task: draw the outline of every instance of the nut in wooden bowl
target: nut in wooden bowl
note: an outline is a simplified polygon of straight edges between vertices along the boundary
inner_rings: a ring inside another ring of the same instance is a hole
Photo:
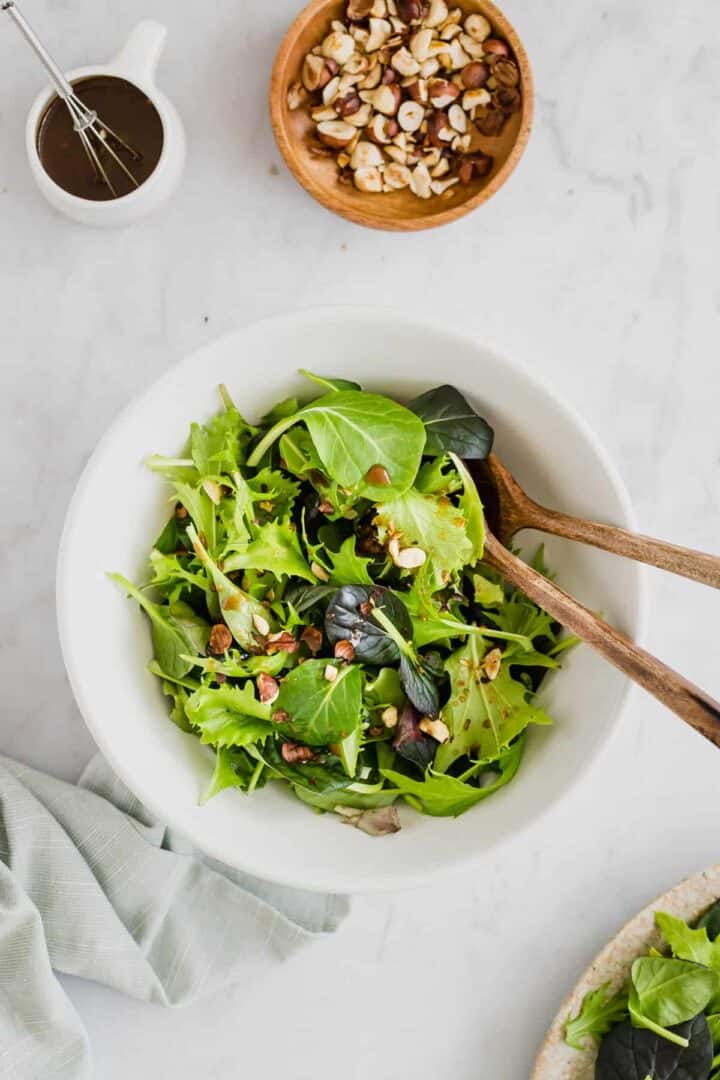
[[[522,155],[531,131],[534,102],[532,75],[527,55],[512,25],[490,0],[467,0],[453,8],[444,0],[312,0],[291,26],[278,52],[271,81],[270,106],[275,138],[287,164],[299,183],[325,207],[358,224],[386,230],[413,231],[452,222],[488,200],[505,182]]]

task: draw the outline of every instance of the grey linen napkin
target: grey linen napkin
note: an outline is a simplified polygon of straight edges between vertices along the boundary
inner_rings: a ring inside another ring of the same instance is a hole
[[[85,1080],[93,1075],[88,1043],[81,1023],[52,969],[104,983],[138,999],[181,1006],[242,979],[252,981],[318,935],[335,931],[349,910],[345,898],[306,893],[271,885],[200,856],[187,843],[153,819],[98,755],[90,764],[76,787],[0,756],[0,1076],[23,1080]]]

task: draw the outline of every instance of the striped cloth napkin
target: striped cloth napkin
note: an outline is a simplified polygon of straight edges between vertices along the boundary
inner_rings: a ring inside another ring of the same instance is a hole
[[[336,931],[349,910],[345,898],[306,893],[268,884],[203,857],[169,830],[153,820],[99,756],[91,762],[76,787],[0,756],[0,1076],[21,1080],[88,1080],[93,1074],[88,1041],[79,1018],[55,976],[55,970],[95,980],[143,1000],[174,1006],[186,1004],[240,980],[254,979],[318,936]]]

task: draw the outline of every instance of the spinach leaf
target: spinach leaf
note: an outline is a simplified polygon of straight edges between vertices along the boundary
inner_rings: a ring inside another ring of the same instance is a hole
[[[706,912],[698,922],[698,926],[706,929],[710,940],[714,942],[720,935],[720,901],[718,901]]]
[[[339,378],[331,378],[311,373],[304,369],[300,369],[300,373],[311,381],[325,388],[333,391],[352,390],[360,392],[361,388],[359,384],[350,380]]]
[[[297,422],[302,421],[308,429],[326,472],[337,483],[375,501],[390,494],[401,494],[410,487],[418,471],[425,441],[425,430],[421,421],[412,413],[389,398],[356,390],[341,390],[324,396],[306,406],[298,413],[275,424],[255,448],[248,461],[249,466],[257,466],[267,451],[281,435]],[[389,483],[377,482],[382,470]]]
[[[450,732],[450,738],[439,749],[436,759],[436,768],[443,773],[460,757],[496,758],[530,724],[548,725],[552,722],[545,712],[527,701],[528,692],[523,684],[513,679],[505,662],[494,680],[489,679],[482,668],[487,646],[478,635],[471,635],[465,644],[450,656],[445,665],[451,680],[451,695],[441,714]]]
[[[584,1040],[589,1039],[599,1043],[602,1037],[616,1024],[626,1019],[628,1015],[628,995],[624,990],[611,993],[609,989],[610,984],[606,983],[596,990],[586,994],[578,1014],[574,1017],[567,1015],[564,1032],[566,1043],[576,1049],[582,1051],[586,1048]]]
[[[706,1019],[709,1027],[714,1048],[717,1049],[720,1044],[720,1013],[714,1013],[710,1014],[706,1014]]]
[[[182,657],[192,649],[192,645],[183,632],[168,619],[166,608],[149,600],[141,591],[120,574],[108,574],[109,578],[121,586],[127,594],[135,600],[150,619],[151,634],[154,656],[160,667],[166,675],[181,679],[191,671],[193,664]]]
[[[631,1017],[637,1026],[667,1028],[690,1020],[705,1009],[720,984],[720,977],[714,972],[694,963],[661,957],[640,957],[633,962],[630,1002]]]
[[[391,664],[399,660],[400,650],[395,640],[388,635],[386,627],[381,625],[377,615],[386,616],[391,626],[395,627],[402,640],[412,635],[412,627],[409,615],[402,601],[389,590],[379,586],[345,585],[336,591],[327,608],[325,619],[325,633],[332,646],[341,640],[349,640],[353,646],[356,660],[379,665]]]
[[[399,707],[405,703],[405,696],[402,688],[398,671],[392,667],[383,667],[378,672],[374,679],[367,681],[365,685],[364,699],[371,708],[386,707],[392,705]]]
[[[649,1031],[635,1028],[628,1021],[615,1025],[602,1041],[595,1068],[595,1080],[626,1080],[630,1078],[644,1080],[708,1080],[713,1058],[712,1040],[705,1017],[700,1015],[691,1020],[676,1026],[673,1031],[680,1044],[672,1043]]]
[[[484,786],[478,787],[454,777],[437,773],[433,769],[429,769],[423,781],[416,781],[393,770],[384,769],[380,772],[392,785],[398,789],[406,801],[425,814],[438,817],[457,817],[508,784],[515,776],[521,763],[522,747],[516,751],[505,756],[495,780]]]
[[[328,681],[325,674],[329,662],[324,659],[307,661],[291,671],[281,684],[280,692],[273,706],[273,715],[287,714],[288,719],[276,722],[277,731],[313,746],[325,746],[337,743],[351,734],[361,724],[363,673],[355,664],[335,668],[337,674],[334,681]]]
[[[168,609],[170,622],[182,633],[190,645],[193,651],[201,655],[206,652],[210,634],[210,627],[207,621],[197,614],[191,606],[183,601],[175,601],[169,605]]]
[[[336,586],[327,584],[310,586],[304,586],[294,583],[285,594],[285,599],[293,608],[298,615],[302,615],[314,608],[326,606],[328,601],[334,596],[337,590]]]
[[[191,526],[187,531],[198,559],[202,562],[216,588],[224,620],[237,643],[245,650],[251,652],[258,652],[262,650],[262,634],[257,627],[270,626],[270,618],[267,608],[233,583],[219,568],[202,545],[195,529]]]
[[[409,404],[408,408],[424,421],[426,432],[425,454],[438,455],[451,451],[467,459],[485,459],[492,449],[494,433],[489,424],[477,414],[461,393],[454,387],[446,384],[426,392]]]
[[[251,684],[247,683],[242,688],[226,686],[216,688],[202,687],[190,696],[185,707],[189,720],[201,733],[201,742],[217,747],[244,746],[263,740],[274,734],[274,726],[270,720],[270,706],[257,702]]]

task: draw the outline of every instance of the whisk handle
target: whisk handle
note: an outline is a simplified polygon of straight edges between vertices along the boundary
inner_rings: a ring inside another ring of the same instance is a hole
[[[67,100],[73,93],[72,87],[61,70],[47,51],[28,22],[18,8],[14,0],[3,0],[0,4],[0,10],[6,11],[15,22],[21,32],[47,70],[59,95],[63,100]]]

